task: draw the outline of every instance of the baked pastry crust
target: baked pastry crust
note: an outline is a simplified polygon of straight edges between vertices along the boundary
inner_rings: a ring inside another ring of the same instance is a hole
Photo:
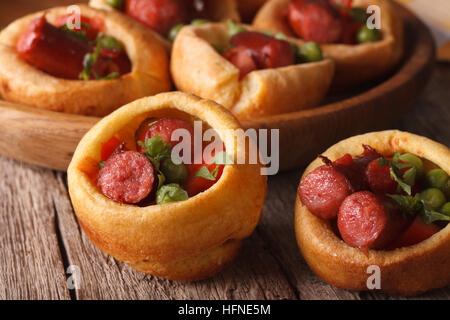
[[[240,21],[240,17],[237,6],[236,0],[206,0],[208,1],[212,1],[213,5],[210,12],[211,16],[210,21],[226,21],[230,19],[234,21]],[[105,0],[90,0],[89,5],[95,8],[102,9],[110,11],[114,11],[124,14],[121,12],[113,8],[106,3]],[[158,39],[167,50],[170,51],[172,44],[165,38],[161,35],[157,34]]]
[[[134,141],[134,133],[142,120],[151,117],[173,116],[182,119],[200,119],[218,132],[224,142],[229,156],[233,160],[237,150],[241,152],[243,147],[230,136],[226,134],[226,130],[240,128],[239,122],[225,109],[212,101],[203,100],[193,95],[173,92],[140,99],[119,109],[96,124],[84,137],[77,148],[68,170],[68,184],[73,206],[81,226],[89,238],[103,251],[141,271],[173,280],[190,281],[207,278],[224,269],[235,257],[243,239],[250,235],[258,223],[267,191],[267,177],[260,174],[261,165],[257,164],[227,165],[219,181],[207,190],[185,201],[142,207],[119,204],[105,197],[82,170],[86,158],[100,159],[101,144],[119,131],[125,141]]]
[[[366,282],[370,275],[367,271],[368,266],[373,265],[380,267],[381,273],[381,291],[391,294],[396,294],[408,296],[422,293],[429,290],[446,286],[450,283],[450,224],[436,234],[419,244],[390,251],[370,250],[367,257],[361,250],[349,246],[334,233],[329,221],[317,217],[310,212],[297,196],[295,207],[295,229],[297,241],[303,256],[310,267],[317,275],[327,282],[341,288],[361,291],[368,290]],[[356,156],[363,152],[362,144],[368,144],[384,155],[391,155],[397,152],[409,152],[417,155],[431,162],[450,173],[450,148],[426,138],[409,133],[395,130],[388,130],[351,137],[336,144],[322,154],[333,161],[347,153]],[[322,164],[321,159],[316,159],[306,169],[303,177]]]
[[[45,13],[47,18],[51,23],[57,17],[67,13],[66,7],[58,7],[28,15],[13,22],[0,33],[0,93],[5,100],[39,108],[75,114],[101,116],[108,114],[120,106],[139,98],[170,90],[171,86],[167,53],[159,43],[152,31],[118,13],[99,10],[83,5],[79,5],[82,15],[89,17],[97,16],[103,19],[108,34],[114,36],[122,42],[132,64],[132,71],[116,79],[108,80],[91,80],[87,81],[62,79],[50,75],[29,64],[18,56],[15,49],[18,38],[24,32],[31,20]]]
[[[356,7],[366,8],[370,5],[377,5],[380,7],[382,24],[381,28],[382,36],[382,40],[375,42],[355,45],[337,44],[325,44],[321,46],[325,56],[335,61],[336,65],[335,77],[332,86],[333,88],[340,89],[348,88],[380,77],[385,75],[395,67],[401,59],[403,54],[403,25],[402,18],[398,16],[395,9],[389,0],[354,0],[352,4]],[[252,24],[257,28],[278,32],[282,32],[291,37],[296,37],[287,20],[289,0],[272,0],[265,4],[257,14]],[[301,43],[304,41],[297,37],[296,42]]]
[[[328,59],[319,62],[299,64],[280,68],[272,69],[257,70],[249,73],[243,79],[239,81],[239,71],[236,67],[217,52],[214,46],[224,47],[228,43],[227,34],[227,25],[223,23],[217,23],[200,26],[191,26],[183,28],[177,37],[173,46],[171,64],[171,73],[176,86],[181,91],[190,92],[205,98],[213,100],[224,106],[240,119],[248,119],[293,112],[318,105],[325,95],[333,77],[334,65],[332,61]],[[246,26],[247,30],[256,30],[256,29]]]

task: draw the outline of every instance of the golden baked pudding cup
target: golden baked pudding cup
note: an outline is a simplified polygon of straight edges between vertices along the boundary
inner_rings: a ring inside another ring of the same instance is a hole
[[[47,19],[51,24],[57,17],[67,14],[67,7],[57,7],[25,16],[13,22],[0,33],[0,93],[5,100],[38,108],[68,113],[95,116],[105,116],[119,107],[136,99],[146,96],[170,90],[171,86],[168,57],[166,51],[160,44],[155,33],[136,22],[129,19],[118,13],[99,10],[80,4],[81,14],[88,17],[98,17],[104,20],[106,34],[113,36],[122,42],[132,65],[132,72],[110,80],[71,80],[58,78],[41,71],[20,58],[16,52],[16,42],[32,20],[45,14]]]
[[[214,100],[229,109],[238,119],[248,119],[292,112],[319,105],[327,92],[333,77],[334,65],[332,61],[328,59],[318,62],[298,64],[279,68],[252,71],[239,81],[239,69],[219,54],[213,46],[224,47],[228,44],[227,27],[225,23],[184,27],[176,38],[173,46],[171,62],[171,71],[176,87],[183,92],[191,92],[204,98]],[[255,29],[246,25],[246,29],[255,31]]]
[[[341,44],[325,44],[321,45],[324,55],[336,62],[336,70],[332,88],[344,89],[384,76],[398,64],[403,54],[403,22],[393,6],[388,0],[353,0],[353,6],[356,7],[366,8],[370,5],[376,5],[380,7],[381,21],[381,28],[382,38],[380,41],[362,44],[353,45]],[[273,0],[266,3],[257,14],[253,22],[255,27],[276,32],[282,32],[291,37],[297,37],[289,25],[287,18],[289,5],[289,0]],[[299,44],[305,41],[298,38],[296,40]]]
[[[99,122],[84,136],[76,150],[68,171],[68,186],[74,209],[82,228],[91,241],[103,251],[141,271],[173,280],[189,281],[207,278],[222,270],[232,262],[236,255],[243,239],[250,235],[258,223],[267,191],[267,177],[260,174],[261,164],[234,164],[226,166],[220,179],[209,189],[185,201],[145,207],[119,204],[105,197],[83,171],[83,163],[87,157],[100,161],[101,143],[108,140],[118,132],[132,149],[134,142],[134,133],[144,119],[151,117],[175,117],[187,120],[201,120],[219,134],[225,144],[227,153],[232,160],[237,152],[245,152],[245,147],[227,134],[227,130],[235,130],[240,128],[240,124],[226,109],[211,101],[203,100],[193,95],[173,92],[140,99],[119,109]]]
[[[379,267],[381,272],[381,291],[391,294],[397,294],[406,296],[419,294],[429,290],[446,286],[450,283],[450,224],[431,237],[415,245],[388,251],[378,250],[370,250],[367,257],[360,249],[349,246],[335,234],[329,221],[320,218],[312,214],[302,203],[298,195],[295,206],[295,231],[298,245],[303,256],[310,267],[320,278],[337,287],[361,291],[368,290],[367,281],[371,274],[367,274],[367,268],[373,265]],[[412,153],[421,157],[425,162],[425,166],[436,165],[450,174],[450,151],[448,147],[421,136],[395,130],[389,130],[355,136],[342,141],[329,148],[322,154],[333,161],[348,153],[353,156],[360,155],[363,151],[363,144],[369,145],[385,156],[391,156],[397,152]],[[319,159],[315,159],[305,170],[303,177],[324,163]]]

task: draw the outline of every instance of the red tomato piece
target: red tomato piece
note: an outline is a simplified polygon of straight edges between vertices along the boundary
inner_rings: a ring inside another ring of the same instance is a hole
[[[98,176],[100,168],[99,169],[99,164],[97,160],[91,157],[87,157],[83,159],[82,159],[79,165],[78,169],[82,172],[87,175],[90,180],[96,184],[97,184]]]
[[[182,120],[174,118],[165,118],[158,120],[148,119],[142,123],[140,127],[136,133],[136,140],[138,141],[145,142],[146,139],[150,139],[158,135],[159,135],[164,142],[171,144],[171,147],[173,147],[181,141],[172,140],[171,138],[174,131],[178,129],[184,129],[188,131],[191,137],[191,146],[193,149],[194,134],[194,130],[192,126],[189,122]],[[144,152],[146,151],[143,148],[139,146],[137,151]]]
[[[114,136],[113,137],[108,140],[108,141],[101,143],[101,161],[105,161],[109,159],[112,154],[119,148],[122,143],[119,139]]]
[[[220,178],[223,172],[225,165],[218,165],[214,163],[207,164],[208,162],[212,162],[214,155],[211,155],[212,158],[204,159],[202,164],[195,164],[187,165],[189,172],[189,177],[183,186],[183,189],[185,189],[190,197],[192,197],[208,189],[214,185]],[[196,177],[195,174],[204,166],[211,172],[218,166],[219,166],[217,175],[215,180],[209,180],[202,177]]]
[[[392,194],[397,192],[398,183],[391,178],[390,173],[390,166],[387,165],[380,167],[378,163],[378,158],[370,162],[366,169],[365,173],[366,177],[369,187],[373,192],[378,193],[383,193],[383,194],[387,193]]]
[[[416,216],[413,222],[408,229],[397,238],[392,245],[389,246],[389,249],[393,249],[415,245],[416,244],[422,242],[441,230],[440,227],[433,223],[429,225],[425,224],[420,216]]]
[[[125,9],[126,14],[164,36],[166,36],[172,27],[178,24],[188,22],[189,18],[187,13],[188,9],[185,2],[181,0],[126,0]]]

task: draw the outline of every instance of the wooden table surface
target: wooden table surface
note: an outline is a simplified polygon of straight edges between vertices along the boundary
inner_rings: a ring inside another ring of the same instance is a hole
[[[158,278],[138,272],[98,250],[86,237],[78,225],[68,194],[65,173],[43,169],[0,157],[0,299],[7,299],[397,299],[401,298],[372,292],[358,293],[335,288],[320,280],[306,265],[297,247],[293,230],[294,202],[301,169],[280,174],[269,179],[269,192],[260,223],[251,237],[246,240],[240,254],[234,264],[222,273],[209,280],[191,283],[179,283]],[[437,64],[430,83],[411,111],[392,127],[426,136],[450,147],[450,64]],[[35,2],[22,0],[10,5],[11,11],[7,14],[0,3],[0,26],[23,13],[25,4],[29,5],[26,12],[49,6],[52,0]],[[414,299],[450,299],[450,287],[429,292]],[[69,289],[67,281],[71,279],[71,270],[79,271],[79,289]]]

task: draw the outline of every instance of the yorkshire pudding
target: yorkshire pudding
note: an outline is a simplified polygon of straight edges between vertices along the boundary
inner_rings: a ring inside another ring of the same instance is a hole
[[[339,89],[343,89],[369,81],[385,75],[397,65],[403,54],[403,24],[402,19],[397,13],[393,4],[386,0],[353,0],[353,7],[367,8],[370,5],[377,5],[380,9],[382,23],[381,28],[382,38],[380,41],[354,45],[341,44],[337,43],[324,44],[321,46],[325,56],[335,61],[336,65],[335,77],[333,82],[332,87]],[[287,18],[289,5],[289,0],[273,0],[268,2],[262,7],[253,21],[253,25],[258,28],[275,32],[282,32],[291,37],[296,37],[296,35],[290,26]],[[297,37],[297,42],[304,42]]]
[[[54,77],[36,68],[20,58],[16,51],[16,44],[19,38],[33,19],[45,14],[47,20],[51,23],[61,16],[67,14],[67,7],[58,7],[35,13],[19,19],[12,23],[0,33],[0,92],[5,100],[39,108],[68,113],[97,116],[105,116],[120,106],[139,98],[170,90],[171,86],[169,74],[167,53],[159,43],[154,33],[136,22],[129,19],[118,13],[99,10],[83,5],[79,5],[82,16],[99,18],[103,20],[105,33],[112,36],[121,41],[132,64],[132,72],[110,80],[71,80]]]
[[[280,68],[275,68],[252,71],[239,80],[239,69],[223,57],[214,47],[226,47],[228,43],[227,32],[227,25],[223,23],[184,27],[174,42],[171,61],[171,72],[176,86],[180,91],[193,93],[207,99],[213,100],[226,107],[239,119],[250,119],[292,112],[311,107],[317,106],[326,94],[332,79],[334,71],[334,63],[328,59],[316,62],[296,64]],[[246,26],[247,30],[253,31],[257,30]]]
[[[135,101],[119,109],[99,122],[84,136],[76,150],[68,171],[68,185],[73,206],[81,226],[88,237],[103,251],[141,271],[169,279],[183,281],[192,281],[207,278],[222,270],[232,262],[241,246],[242,240],[251,234],[259,220],[267,190],[267,178],[260,173],[261,164],[234,164],[226,165],[221,177],[212,187],[187,200],[160,205],[152,205],[145,207],[117,203],[105,197],[85,172],[86,159],[94,159],[98,162],[100,158],[101,143],[119,133],[125,141],[134,141],[135,132],[142,120],[151,117],[175,117],[186,120],[201,120],[207,126],[216,130],[224,142],[228,155],[232,159],[240,152],[245,152],[245,147],[226,132],[241,128],[238,122],[226,109],[211,101],[204,100],[189,94],[174,92],[165,93]]]
[[[303,256],[310,267],[317,275],[327,282],[341,288],[361,291],[368,290],[366,283],[369,276],[366,269],[372,265],[379,266],[381,273],[381,291],[391,294],[408,296],[422,293],[429,290],[446,286],[450,283],[450,224],[429,238],[415,245],[392,250],[370,250],[366,256],[361,250],[348,245],[336,235],[329,221],[320,218],[312,214],[302,203],[298,196],[295,206],[295,229],[297,241]],[[436,165],[450,174],[450,152],[449,148],[426,138],[409,133],[395,130],[390,130],[365,134],[349,138],[336,144],[322,154],[333,161],[348,153],[354,156],[361,154],[364,144],[369,145],[385,156],[390,156],[397,152],[408,152],[423,158],[425,166]],[[307,168],[303,177],[322,164],[321,159],[316,159]]]

